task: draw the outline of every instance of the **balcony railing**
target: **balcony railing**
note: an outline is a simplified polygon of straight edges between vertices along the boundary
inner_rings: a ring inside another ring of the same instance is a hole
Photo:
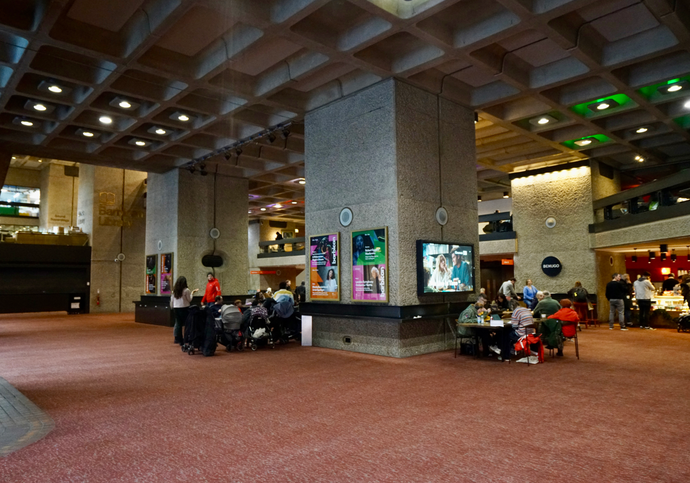
[[[684,170],[677,174],[621,192],[594,202],[593,206],[596,222],[588,226],[591,234],[674,218],[681,216],[690,215],[690,170]]]
[[[516,233],[513,229],[512,216],[509,212],[496,212],[496,213],[484,215],[479,215],[478,220],[479,224],[485,224],[483,228],[484,233],[479,235],[479,241],[489,241],[513,239],[517,238]]]
[[[260,252],[257,258],[267,258],[293,256],[303,256],[305,253],[305,237],[294,238],[279,240],[259,242]]]

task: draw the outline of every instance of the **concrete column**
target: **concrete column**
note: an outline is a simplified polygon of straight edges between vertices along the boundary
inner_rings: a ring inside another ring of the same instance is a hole
[[[5,179],[10,166],[12,155],[11,153],[4,152],[0,152],[0,187],[5,186]]]
[[[144,244],[146,221],[146,214],[144,200],[146,173],[119,169],[80,165],[77,224],[84,232],[89,234],[92,249],[90,307],[90,312],[130,312],[134,310],[133,301],[138,299],[144,288]],[[125,255],[124,261],[115,261],[120,253]]]
[[[212,174],[205,176],[192,174],[185,170],[173,170],[164,174],[150,174],[148,179],[146,235],[146,255],[157,254],[159,266],[161,253],[173,253],[173,277],[186,276],[190,289],[199,288],[202,293],[206,285],[206,273],[212,270],[201,265],[202,257],[214,253],[223,257],[223,267],[214,269],[223,293],[237,295],[246,294],[248,289],[248,232],[247,221],[248,199],[248,180]],[[215,242],[209,233],[214,226],[220,230],[220,236]]]
[[[474,244],[476,285],[479,288],[476,182],[473,111],[395,79],[390,79],[307,114],[305,121],[306,197],[306,235],[341,232],[341,305],[351,305],[351,258],[350,231],[388,226],[388,305],[399,308],[429,304],[464,302],[474,298],[476,294],[434,295],[417,296],[416,239]],[[400,357],[443,349],[444,345],[437,336],[443,333],[438,321],[418,320],[413,324],[396,321],[389,327],[373,320],[314,317],[314,344],[324,346]],[[354,214],[352,225],[344,229],[339,222],[339,213],[343,207],[350,207]],[[442,227],[435,219],[436,210],[442,206],[448,211],[448,223]],[[342,331],[353,337],[353,343],[346,347],[340,342]]]
[[[518,237],[518,250],[514,257],[517,290],[521,291],[527,279],[531,279],[538,289],[563,294],[573,287],[576,281],[580,281],[590,294],[597,294],[599,316],[603,319],[609,312],[603,289],[610,279],[611,273],[624,271],[624,258],[615,256],[611,264],[611,254],[602,252],[598,254],[590,247],[589,224],[594,222],[592,203],[594,199],[610,195],[620,190],[620,179],[616,172],[607,173],[610,177],[604,176],[598,163],[592,160],[590,164],[572,168],[555,166],[551,172],[522,175],[514,175],[511,183],[513,203],[514,227]],[[541,263],[548,256],[559,258],[563,270],[555,278],[543,274]],[[552,228],[547,227],[546,220],[552,217],[557,224]]]
[[[43,167],[41,171],[41,199],[40,204],[39,227],[42,230],[52,231],[56,227],[67,229],[72,226],[76,226],[79,184],[79,168],[62,164],[50,163]]]

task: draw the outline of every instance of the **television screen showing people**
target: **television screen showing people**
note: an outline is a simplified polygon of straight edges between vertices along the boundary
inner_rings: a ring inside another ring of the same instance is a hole
[[[473,246],[467,245],[418,241],[417,246],[418,270],[418,294],[446,292],[474,292]]]

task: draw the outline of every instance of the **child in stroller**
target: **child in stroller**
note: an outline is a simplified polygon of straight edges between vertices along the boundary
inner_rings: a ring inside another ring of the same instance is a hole
[[[242,351],[244,348],[244,343],[243,332],[241,329],[242,315],[239,309],[234,305],[222,305],[219,315],[216,319],[216,331],[218,338],[218,342],[225,346],[228,353],[233,350]]]
[[[263,306],[264,298],[263,294],[259,292],[255,297],[250,308],[243,313],[242,320],[241,330],[245,337],[246,342],[248,343],[252,350],[257,350],[259,344],[265,341],[274,348],[275,346],[273,335],[272,328],[269,322],[267,310]]]

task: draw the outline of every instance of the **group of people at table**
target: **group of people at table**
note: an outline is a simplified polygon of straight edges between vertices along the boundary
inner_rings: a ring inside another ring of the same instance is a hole
[[[559,322],[563,338],[575,338],[577,326],[580,320],[578,313],[572,308],[573,304],[570,299],[564,298],[559,302],[553,299],[549,291],[543,291],[538,294],[540,299],[536,304],[533,311],[526,307],[515,304],[510,317],[510,327],[504,327],[508,334],[498,333],[489,329],[477,331],[476,323],[481,320],[492,315],[501,318],[505,311],[503,307],[494,305],[490,308],[488,300],[484,294],[480,294],[476,303],[470,305],[459,315],[457,325],[458,336],[469,338],[473,337],[481,339],[484,356],[488,356],[493,353],[497,354],[499,360],[508,360],[514,344],[524,337],[534,332],[535,318],[541,322],[552,321]],[[557,356],[563,356],[563,339],[558,333],[554,333],[554,323],[547,332],[554,335],[553,339],[548,342],[547,346],[557,348]]]

